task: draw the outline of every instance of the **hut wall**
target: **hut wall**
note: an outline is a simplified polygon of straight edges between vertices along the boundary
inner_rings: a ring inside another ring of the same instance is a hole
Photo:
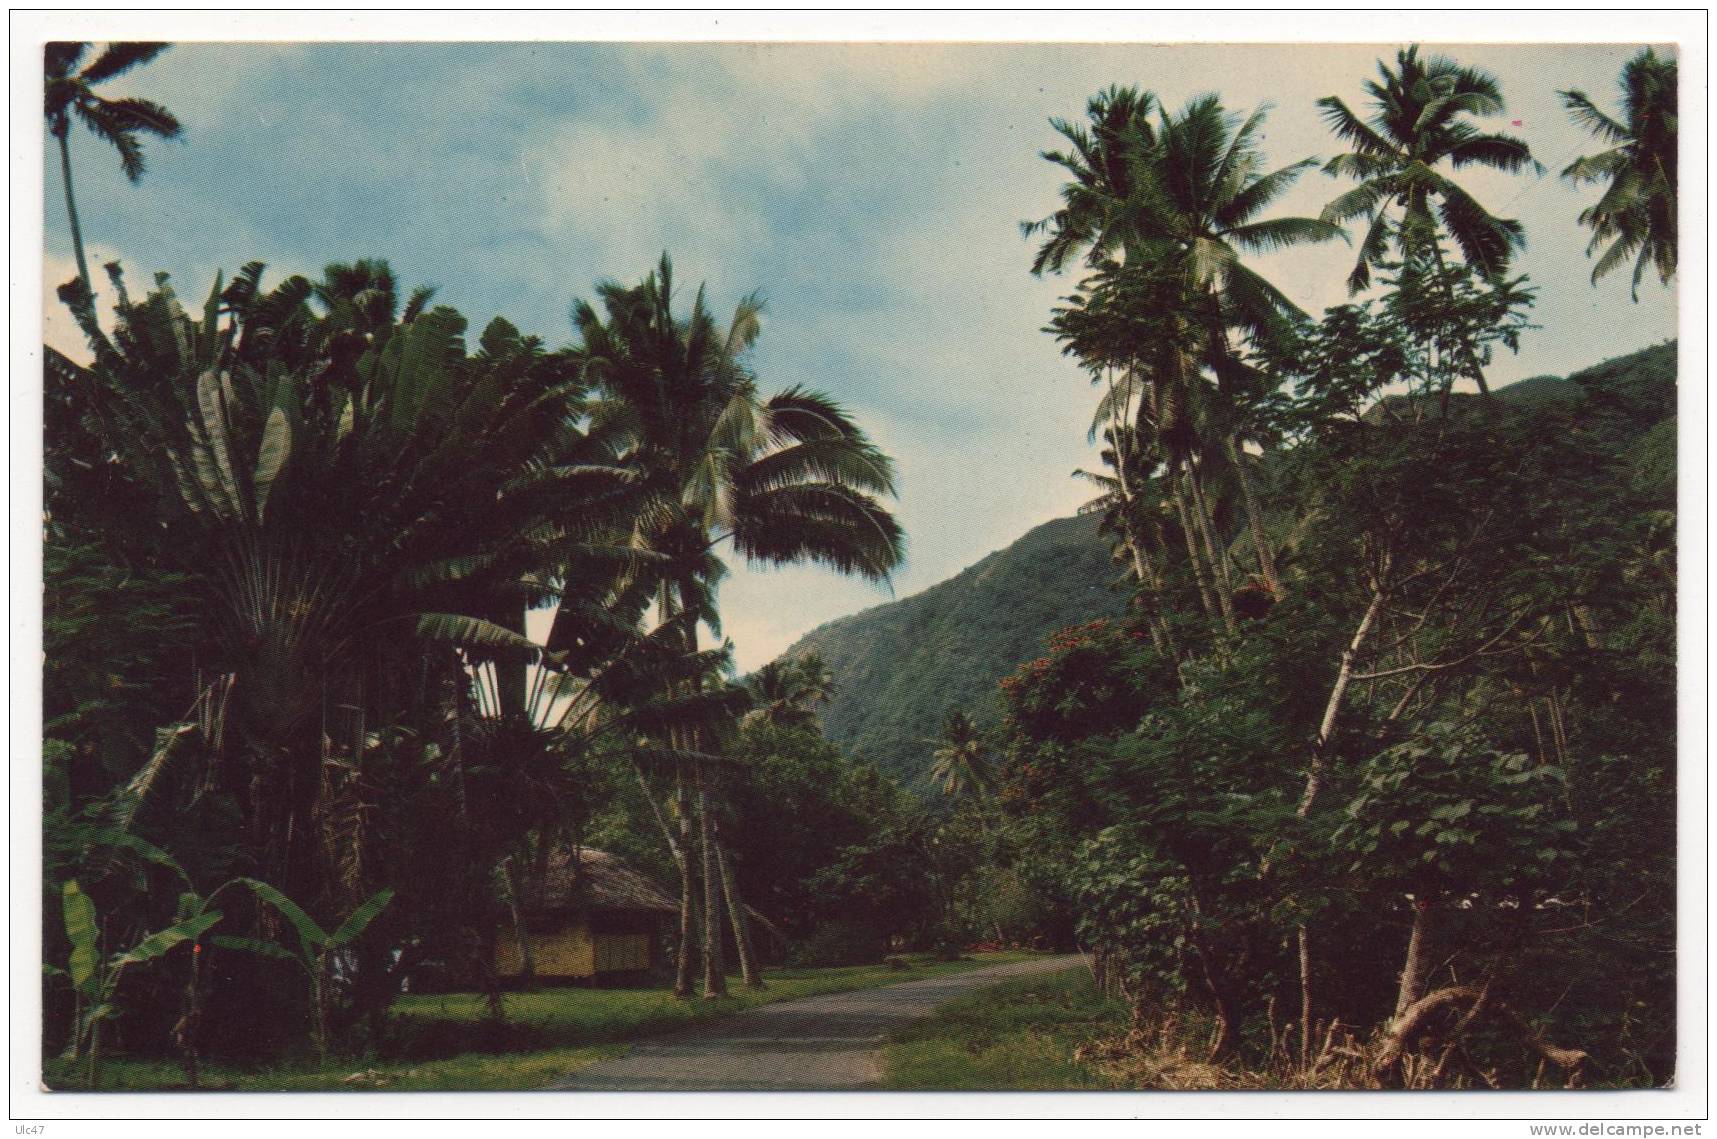
[[[581,916],[552,930],[527,930],[535,975],[539,977],[585,978],[594,976],[599,967],[595,940],[591,936],[587,922]],[[520,975],[524,966],[517,939],[509,927],[498,932],[495,958],[497,974],[504,978]]]
[[[647,970],[650,966],[650,937],[644,934],[598,934],[595,940],[594,964],[596,972],[627,972]]]

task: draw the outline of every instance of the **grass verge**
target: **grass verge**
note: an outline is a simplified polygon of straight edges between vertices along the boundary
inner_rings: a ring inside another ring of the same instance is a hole
[[[1122,1003],[1101,997],[1083,969],[1006,983],[950,1003],[929,1020],[916,1024],[894,1038],[884,1049],[884,1087],[899,1090],[1108,1090],[1129,1086],[1095,1067],[1074,1061],[1074,1049],[1095,1038],[1124,1032],[1127,1015]]]
[[[200,1085],[210,1091],[455,1090],[535,1090],[595,1062],[622,1054],[628,1040],[666,1032],[683,1024],[778,1001],[924,979],[1034,956],[1023,952],[982,953],[960,961],[935,961],[927,955],[909,955],[910,969],[900,971],[884,965],[766,970],[763,991],[748,991],[736,985],[727,999],[679,1001],[663,989],[602,989],[560,988],[505,995],[505,1024],[488,1020],[484,998],[476,993],[403,996],[394,1007],[388,1045],[379,1056],[284,1063],[257,1069],[205,1065]],[[102,1064],[102,1090],[184,1090],[184,1076],[173,1061],[113,1059]],[[75,1092],[83,1087],[83,1072],[57,1059],[44,1062],[43,1080],[48,1086]]]

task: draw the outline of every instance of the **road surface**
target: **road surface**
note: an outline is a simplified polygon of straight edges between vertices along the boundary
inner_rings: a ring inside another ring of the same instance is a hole
[[[784,1001],[717,1018],[673,1034],[638,1042],[623,1057],[595,1064],[550,1087],[559,1090],[622,1091],[798,1091],[853,1090],[876,1086],[882,1076],[880,1048],[885,1038],[915,1020],[930,1016],[937,1006],[1008,979],[1057,972],[1080,966],[1081,957],[1073,955],[1030,959],[877,988]]]

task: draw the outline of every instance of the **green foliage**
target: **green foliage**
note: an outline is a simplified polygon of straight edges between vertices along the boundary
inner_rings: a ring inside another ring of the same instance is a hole
[[[223,919],[221,911],[201,910],[167,927],[141,937],[130,948],[101,957],[101,925],[93,902],[75,879],[64,883],[61,890],[65,935],[72,948],[63,974],[69,981],[78,1001],[64,1058],[73,1061],[86,1056],[88,1086],[100,1087],[102,1024],[119,1018],[122,1010],[118,1002],[119,986],[126,969],[160,959],[181,943],[196,940]],[[50,977],[61,971],[48,967]]]
[[[1576,1039],[1614,1083],[1651,1082],[1667,1061],[1668,985],[1629,984],[1627,998],[1604,992],[1606,969],[1651,976],[1673,913],[1673,855],[1661,832],[1672,805],[1672,579],[1661,555],[1666,516],[1656,444],[1673,409],[1673,347],[1658,348],[1588,370],[1573,382],[1541,380],[1486,396],[1368,408],[1380,386],[1412,367],[1412,337],[1366,339],[1375,311],[1353,306],[1331,313],[1300,366],[1308,377],[1292,450],[1273,460],[1273,481],[1298,509],[1286,593],[1233,636],[1198,639],[1172,659],[1138,618],[1063,631],[1046,655],[1005,680],[1001,804],[1024,871],[1077,915],[1077,936],[1120,978],[1140,1015],[1180,1008],[1211,1018],[1218,1047],[1262,1060],[1301,992],[1295,931],[1306,928],[1314,1014],[1349,1025],[1386,1024],[1397,999],[1408,928],[1420,929],[1458,976],[1496,976],[1496,996],[1531,1014],[1549,1039]],[[1509,1081],[1527,1081],[1538,1056],[1503,1024],[1472,1029]]]

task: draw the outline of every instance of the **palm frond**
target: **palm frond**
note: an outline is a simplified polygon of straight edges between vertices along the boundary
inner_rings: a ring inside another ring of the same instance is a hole
[[[98,84],[119,76],[136,67],[150,62],[171,46],[167,43],[155,42],[115,42],[107,45],[91,64],[80,73],[79,79],[87,85]],[[79,51],[77,56],[72,57],[72,64],[83,53]],[[73,45],[81,49],[88,45]]]
[[[1557,92],[1572,120],[1578,125],[1601,140],[1611,144],[1620,144],[1630,141],[1632,136],[1627,127],[1604,112],[1583,92],[1575,90]]]
[[[1227,232],[1227,238],[1246,252],[1270,252],[1339,238],[1345,242],[1348,238],[1344,228],[1330,220],[1296,217],[1265,220],[1236,227]]]
[[[1394,153],[1396,148],[1351,111],[1339,97],[1329,96],[1317,100],[1321,116],[1330,130],[1344,142],[1354,147],[1356,153],[1369,157],[1382,157]]]

